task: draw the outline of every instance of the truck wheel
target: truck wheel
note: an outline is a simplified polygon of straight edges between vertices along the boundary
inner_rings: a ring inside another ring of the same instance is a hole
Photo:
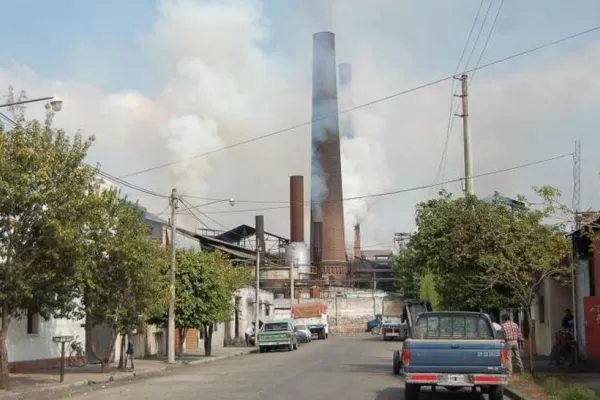
[[[329,333],[325,332],[324,337],[324,339],[328,339],[328,334]]]
[[[393,358],[393,372],[396,376],[397,375],[400,373],[400,355],[398,350],[397,349],[394,353]]]
[[[489,389],[489,400],[502,400],[504,397],[504,387],[499,385],[497,386],[491,386]]]
[[[265,349],[266,351],[265,347],[261,346],[260,347],[260,353],[265,353]]]
[[[298,344],[294,344],[293,346],[293,350],[298,350]]]
[[[325,338],[324,331],[322,328],[319,332],[319,338],[320,340],[324,340]]]
[[[418,385],[412,384],[406,384],[405,387],[405,400],[417,400],[419,396],[420,387]]]
[[[385,333],[383,335],[383,339],[384,341],[388,341],[388,339]]]

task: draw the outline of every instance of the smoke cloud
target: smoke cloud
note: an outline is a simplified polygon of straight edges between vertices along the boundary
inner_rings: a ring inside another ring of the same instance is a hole
[[[149,75],[154,87],[143,92],[134,86],[111,92],[101,85],[69,77],[49,78],[19,61],[0,64],[0,88],[26,89],[30,98],[56,94],[64,99],[64,109],[54,117],[54,125],[72,132],[79,130],[98,137],[87,162],[100,162],[107,172],[119,176],[190,157],[311,120],[312,33],[329,29],[335,33],[337,60],[351,63],[353,104],[362,104],[443,76],[453,71],[474,15],[471,5],[442,5],[429,9],[408,0],[331,0],[327,2],[312,0],[218,1],[160,0],[153,23],[145,27],[143,47],[150,61],[141,73]],[[594,113],[600,98],[600,45],[581,41],[524,57],[508,64],[479,71],[470,95],[475,174],[571,151],[573,139],[583,139],[583,149],[600,147],[600,136],[593,134]],[[311,176],[311,127],[306,126],[267,139],[126,178],[136,184],[168,195],[174,186],[194,204],[207,202],[196,197],[237,199],[234,209],[225,202],[199,209],[226,227],[254,223],[254,214],[265,214],[265,230],[288,237],[289,209],[238,212],[286,205],[290,175]],[[445,139],[451,81],[354,111],[351,115],[354,136],[341,139],[344,197],[350,197],[432,183]],[[428,189],[370,201],[346,201],[346,231],[359,221],[364,246],[392,241],[393,233],[411,231],[414,226],[414,204],[426,198]],[[475,191],[484,197],[497,189],[509,196],[528,192],[532,185],[552,184],[569,193],[573,174],[568,160],[475,180]],[[521,27],[540,10],[516,12],[523,21],[501,19],[483,61],[493,60],[582,29],[579,19],[559,28],[552,25],[542,38]],[[462,176],[462,154],[459,119],[450,135],[446,180]],[[583,209],[600,200],[595,190],[597,167],[583,167]],[[158,214],[167,206],[167,200],[127,190],[131,197]],[[120,68],[121,60],[106,56],[93,70],[108,77],[113,63]],[[44,119],[44,108],[34,104],[27,106],[27,117]],[[546,20],[564,22],[560,10],[548,4]],[[310,186],[318,197],[324,182],[315,179]],[[194,217],[182,221],[189,230],[199,226]],[[581,15],[598,15],[593,9],[581,10]],[[247,203],[243,200],[269,201],[263,204]],[[205,224],[224,230],[203,217]],[[446,188],[459,193],[459,184]],[[91,76],[77,70],[72,76]],[[75,60],[66,58],[65,67]]]

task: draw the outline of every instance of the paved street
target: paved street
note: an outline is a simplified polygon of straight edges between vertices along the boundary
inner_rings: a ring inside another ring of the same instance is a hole
[[[121,400],[156,399],[190,399],[201,398],[215,400],[290,400],[330,400],[334,399],[355,400],[403,400],[402,382],[391,372],[392,351],[400,346],[399,342],[383,342],[381,337],[364,336],[355,338],[332,337],[325,341],[317,341],[301,346],[298,351],[257,354],[233,358],[201,366],[184,368],[168,376],[138,381],[130,384],[95,390],[69,397],[78,400],[104,400],[108,398],[117,398]],[[423,393],[421,399],[482,399],[481,394],[463,393]]]

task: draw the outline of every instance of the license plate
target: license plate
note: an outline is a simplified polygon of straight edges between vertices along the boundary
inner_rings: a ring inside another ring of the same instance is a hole
[[[453,384],[461,384],[466,383],[466,376],[464,375],[448,375],[447,379],[448,383]]]

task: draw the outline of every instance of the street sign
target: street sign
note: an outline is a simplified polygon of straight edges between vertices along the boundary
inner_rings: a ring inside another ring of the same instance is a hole
[[[72,336],[56,336],[52,338],[52,341],[55,343],[65,343],[70,342],[74,340],[74,337]]]

